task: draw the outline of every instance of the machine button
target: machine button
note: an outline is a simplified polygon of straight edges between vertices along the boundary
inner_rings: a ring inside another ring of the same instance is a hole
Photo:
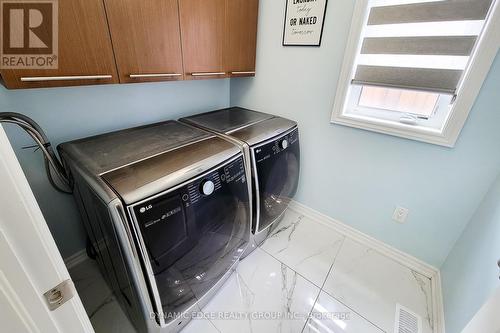
[[[287,139],[285,139],[281,141],[280,146],[282,149],[286,149],[288,147],[288,143],[289,144]]]
[[[206,180],[201,183],[201,192],[205,195],[210,195],[214,192],[215,188],[215,186],[214,182],[210,180]]]

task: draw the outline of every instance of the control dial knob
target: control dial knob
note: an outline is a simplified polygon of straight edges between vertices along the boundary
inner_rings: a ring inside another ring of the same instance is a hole
[[[283,149],[286,149],[288,147],[289,143],[287,139],[283,139],[280,143],[280,147]]]
[[[215,189],[215,185],[213,181],[209,180],[203,180],[201,184],[200,189],[203,194],[209,196],[207,195],[211,195],[214,191]]]

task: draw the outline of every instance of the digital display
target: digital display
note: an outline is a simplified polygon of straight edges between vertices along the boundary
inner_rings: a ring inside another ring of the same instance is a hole
[[[243,164],[242,159],[238,159],[224,168],[225,182],[229,183],[235,180],[239,180],[241,177],[245,172]]]

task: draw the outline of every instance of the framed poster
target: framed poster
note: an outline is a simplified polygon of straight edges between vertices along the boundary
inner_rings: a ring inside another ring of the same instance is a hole
[[[325,16],[326,12],[327,0],[286,0],[285,17],[283,37],[283,46],[320,46],[322,37]]]

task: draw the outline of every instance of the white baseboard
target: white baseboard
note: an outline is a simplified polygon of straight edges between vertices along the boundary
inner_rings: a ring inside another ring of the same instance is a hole
[[[443,304],[440,273],[438,268],[428,264],[417,258],[395,248],[356,229],[326,215],[312,209],[296,201],[290,202],[290,208],[301,214],[306,216],[328,227],[332,228],[336,231],[356,241],[373,249],[394,260],[416,272],[425,276],[431,280],[434,326],[435,328],[434,333],[445,333]]]
[[[432,288],[433,293],[432,297],[433,301],[434,316],[435,320],[436,333],[445,333],[445,322],[444,307],[442,291],[441,278],[440,271],[438,271],[436,275],[431,278]]]
[[[86,249],[83,249],[64,259],[64,262],[68,270],[72,268],[86,260],[89,259],[86,252]]]

